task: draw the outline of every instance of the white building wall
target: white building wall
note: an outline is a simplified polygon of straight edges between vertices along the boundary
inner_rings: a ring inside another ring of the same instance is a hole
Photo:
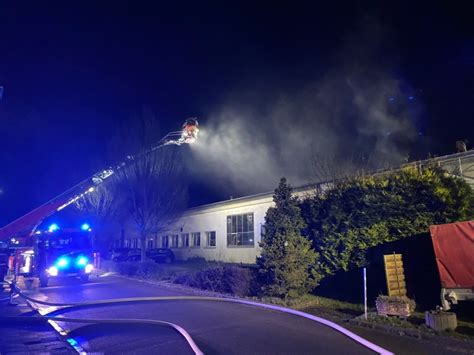
[[[195,257],[200,257],[211,260],[235,263],[254,264],[260,252],[259,244],[261,240],[263,226],[268,208],[274,205],[273,200],[273,192],[269,192],[215,203],[196,207],[188,210],[179,218],[170,224],[168,229],[147,239],[147,247],[158,248],[163,246],[162,242],[164,237],[168,236],[168,247],[173,250],[177,260],[185,260]],[[253,245],[237,246],[227,245],[227,216],[253,213]],[[125,243],[127,247],[139,247],[138,233],[131,228],[127,228]],[[295,190],[295,195],[302,200],[316,192],[314,185],[301,188]],[[206,232],[216,231],[216,247],[206,246]],[[191,233],[201,233],[201,242],[199,247],[192,245]],[[171,239],[172,235],[179,235],[179,242],[178,247],[172,246]],[[189,246],[183,246],[182,234],[189,233]]]
[[[259,243],[261,240],[261,233],[265,215],[268,209],[273,203],[271,195],[267,195],[252,199],[247,198],[232,200],[200,207],[189,210],[170,227],[168,231],[160,234],[165,235],[173,235],[187,233],[191,236],[191,233],[201,232],[201,243],[200,247],[188,246],[190,247],[183,247],[181,238],[179,248],[172,248],[177,259],[184,260],[194,257],[203,257],[208,260],[215,260],[233,263],[241,263],[250,264],[256,262],[256,258],[259,253]],[[247,213],[253,213],[253,230],[254,228],[253,246],[227,246],[227,216],[245,214]],[[216,231],[216,247],[210,247],[206,245],[207,241],[205,232]]]

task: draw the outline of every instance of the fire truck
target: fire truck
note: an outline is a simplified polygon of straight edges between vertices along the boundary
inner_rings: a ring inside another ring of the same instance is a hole
[[[54,228],[55,224],[52,227],[38,235],[36,246],[34,252],[36,273],[39,278],[42,287],[46,287],[50,278],[77,276],[82,282],[87,282],[94,267],[94,256],[91,246],[90,229],[86,223],[81,229],[66,229]]]
[[[15,274],[27,277],[39,277],[41,287],[46,287],[51,278],[75,277],[79,278],[83,282],[87,282],[94,268],[94,254],[91,247],[91,240],[90,235],[91,229],[87,223],[83,224],[80,229],[61,229],[55,222],[47,230],[43,231],[39,230],[35,232],[36,237],[34,246],[16,248],[14,256],[15,264]]]
[[[61,229],[57,224],[53,224],[46,230],[38,229],[46,218],[74,203],[88,194],[94,193],[96,187],[105,182],[118,171],[127,167],[129,163],[168,145],[192,144],[196,141],[199,130],[199,125],[197,119],[191,118],[185,121],[180,131],[170,132],[154,145],[135,155],[128,155],[125,160],[116,165],[100,171],[35,209],[5,226],[0,229],[0,241],[12,241],[15,245],[21,240],[26,247],[14,246],[13,258],[10,256],[9,269],[16,275],[38,277],[42,286],[46,286],[51,278],[67,276],[76,276],[83,281],[87,281],[94,267],[90,238],[91,229],[87,224],[83,224],[80,229]]]

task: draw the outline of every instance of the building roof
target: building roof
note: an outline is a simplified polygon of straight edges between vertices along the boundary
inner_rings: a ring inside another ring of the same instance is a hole
[[[369,175],[375,175],[382,174],[402,169],[406,167],[411,167],[426,166],[432,164],[436,164],[442,167],[451,164],[458,164],[460,169],[460,174],[474,189],[474,150],[458,153],[416,161],[385,169],[381,169],[366,173]],[[261,193],[244,196],[202,205],[190,208],[184,214],[197,214],[231,208],[237,208],[241,206],[248,206],[272,202],[274,191],[270,191]],[[306,184],[298,187],[294,187],[293,190],[297,195],[301,195],[315,191],[317,187],[324,186],[335,182],[334,180],[315,183]]]

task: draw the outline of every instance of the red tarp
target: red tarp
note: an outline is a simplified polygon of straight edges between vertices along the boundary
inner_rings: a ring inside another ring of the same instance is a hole
[[[432,239],[442,287],[447,288],[474,288],[474,221],[461,222],[441,225],[436,225],[430,226],[430,231]]]

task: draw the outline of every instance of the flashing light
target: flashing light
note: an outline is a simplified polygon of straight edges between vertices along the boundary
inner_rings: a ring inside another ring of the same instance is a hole
[[[85,268],[85,272],[89,274],[90,273],[92,272],[93,268],[94,268],[92,264],[88,264]]]
[[[88,258],[84,256],[79,256],[76,261],[76,264],[79,266],[86,266],[88,262]]]
[[[59,228],[58,224],[54,223],[50,225],[48,229],[49,232],[53,232],[58,230]]]
[[[90,187],[87,191],[88,193],[89,191],[89,193],[94,191],[95,190],[94,187]]]
[[[56,265],[59,268],[64,268],[68,266],[69,264],[69,259],[65,257],[62,257],[57,260]]]
[[[40,235],[41,234],[41,230],[40,232],[39,230],[35,232],[36,235]]]
[[[67,341],[71,346],[75,347],[79,345],[77,341],[73,338],[68,338]]]
[[[54,266],[51,266],[47,271],[50,276],[57,276],[58,274],[58,268]]]
[[[89,224],[87,223],[85,223],[81,225],[81,229],[84,231],[89,231],[91,229]]]

